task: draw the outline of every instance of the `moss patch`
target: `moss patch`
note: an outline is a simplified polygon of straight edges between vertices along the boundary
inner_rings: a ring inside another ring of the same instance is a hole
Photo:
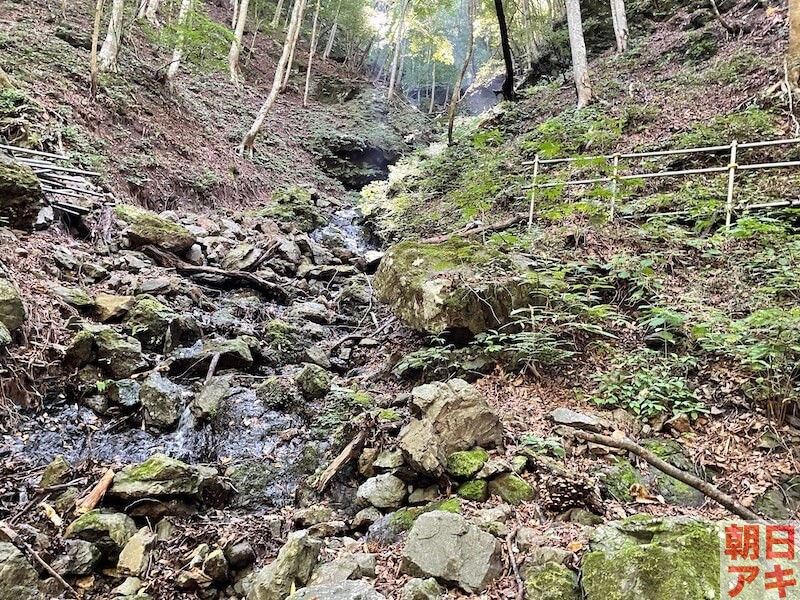
[[[472,450],[452,453],[447,459],[446,472],[456,478],[467,479],[471,477],[477,473],[489,459],[488,453],[480,447]]]

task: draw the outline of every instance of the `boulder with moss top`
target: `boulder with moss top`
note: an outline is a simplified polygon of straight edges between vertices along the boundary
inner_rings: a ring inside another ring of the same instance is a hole
[[[467,479],[475,475],[489,459],[488,453],[480,447],[472,450],[455,452],[449,455],[447,459],[446,472],[451,476],[462,479]]]
[[[0,323],[3,323],[9,331],[13,331],[21,327],[27,317],[25,309],[20,295],[15,285],[8,279],[0,277]]]
[[[44,197],[39,180],[33,171],[27,166],[13,160],[4,153],[0,153],[0,219],[12,227],[18,229],[31,229],[40,210],[44,205]]]
[[[66,536],[84,540],[93,543],[98,549],[105,560],[110,561],[116,561],[121,551],[133,535],[137,532],[137,528],[133,520],[125,514],[119,513],[105,512],[95,509],[77,518],[67,529]]]
[[[188,251],[196,241],[195,237],[188,229],[173,221],[148,211],[129,205],[117,205],[114,210],[115,216],[127,224],[126,235],[133,246],[153,245],[165,250],[177,253]]]

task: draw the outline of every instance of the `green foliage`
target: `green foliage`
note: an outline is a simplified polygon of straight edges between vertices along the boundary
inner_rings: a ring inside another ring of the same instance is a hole
[[[759,141],[772,136],[776,133],[775,115],[761,108],[757,104],[752,104],[744,110],[716,117],[706,124],[696,124],[686,132],[677,136],[672,145],[678,148],[684,148],[723,145],[728,144],[735,139],[741,142]]]
[[[207,13],[202,4],[197,3],[188,13],[184,22],[180,24],[175,20],[160,31],[150,30],[150,34],[155,41],[169,51],[177,47],[182,48],[183,52],[182,63],[187,64],[192,64],[202,71],[212,71],[226,68],[226,57],[234,38],[233,34],[229,28],[213,20]]]
[[[649,306],[644,308],[643,315],[642,325],[651,333],[651,337],[663,341],[665,346],[677,343],[684,334],[684,326],[688,320],[688,316],[680,312],[674,310],[666,306]]]
[[[31,125],[37,121],[43,109],[27,95],[23,90],[15,88],[0,88],[0,137],[13,144],[24,145],[37,145],[38,137],[33,133]]]
[[[687,375],[698,366],[693,357],[682,357],[672,354],[668,355],[650,350],[643,350],[637,352],[616,356],[611,362],[612,370],[597,375],[593,378],[597,386],[592,395],[592,400],[599,405],[620,407],[632,412],[640,418],[646,420],[665,414],[687,413],[692,419],[706,412],[706,408],[689,385]]]
[[[536,455],[543,455],[548,454],[558,458],[565,458],[566,452],[560,442],[555,438],[542,438],[530,433],[526,433],[521,436],[519,442],[520,450]]]
[[[687,37],[687,47],[685,53],[686,58],[692,62],[699,62],[707,59],[714,55],[717,51],[718,45],[718,41],[713,32],[707,30],[690,33]]]
[[[524,153],[531,157],[537,153],[546,158],[574,155],[585,151],[602,152],[613,150],[621,136],[625,123],[624,118],[615,118],[603,113],[601,108],[593,106],[573,111],[565,111],[541,124],[525,136],[521,146]]]

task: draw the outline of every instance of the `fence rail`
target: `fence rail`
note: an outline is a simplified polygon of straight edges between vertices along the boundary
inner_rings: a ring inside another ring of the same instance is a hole
[[[728,145],[634,153],[622,153],[543,159],[537,153],[533,161],[524,161],[523,166],[533,166],[533,172],[528,228],[532,229],[537,190],[564,186],[603,183],[611,183],[610,220],[614,221],[619,191],[619,183],[623,181],[643,179],[717,173],[728,173],[728,179],[726,203],[726,230],[730,229],[732,220],[734,195],[737,171],[779,168],[800,167],[800,161],[792,161],[757,163],[739,165],[736,160],[740,150],[786,145],[800,144],[800,138],[787,139],[752,142],[740,144],[735,139]],[[712,153],[728,152],[730,162],[725,166],[620,175],[620,161],[628,159]],[[550,165],[594,161],[604,161],[611,169],[611,176],[575,180],[541,181],[541,167]],[[800,205],[800,201],[788,200],[747,206],[744,208],[790,207]]]

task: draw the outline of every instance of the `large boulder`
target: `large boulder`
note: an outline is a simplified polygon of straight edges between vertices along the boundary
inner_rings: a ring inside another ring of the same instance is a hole
[[[112,484],[109,490],[109,495],[128,502],[145,498],[161,499],[168,497],[200,498],[203,485],[209,474],[199,468],[158,453],[154,455],[142,464],[126,466],[115,474]]]
[[[272,196],[272,202],[258,212],[255,216],[267,217],[277,221],[290,222],[301,231],[309,233],[325,224],[326,220],[314,203],[310,191],[299,187],[292,187],[275,191]]]
[[[308,582],[317,563],[322,545],[321,541],[310,536],[306,529],[290,533],[287,542],[281,549],[275,561],[263,568],[255,575],[252,586],[247,596],[247,600],[284,600],[289,594],[293,586],[300,589]]]
[[[38,178],[29,167],[16,162],[4,154],[0,152],[0,223],[4,222],[16,229],[30,229],[35,222],[40,209],[44,206],[44,198]]]
[[[142,355],[141,343],[134,338],[122,335],[111,329],[105,329],[94,336],[94,342],[97,349],[97,356],[100,362],[104,363],[109,373],[116,379],[124,379],[146,368],[148,364]]]
[[[26,312],[21,298],[14,284],[9,280],[0,277],[0,321],[9,331],[13,331],[21,326],[26,318]]]
[[[434,577],[444,582],[456,585],[468,593],[477,593],[482,591],[496,578],[502,573],[501,552],[501,545],[498,539],[471,524],[463,516],[443,511],[433,511],[419,516],[411,529],[403,554],[402,571],[414,577]]]
[[[307,588],[300,589],[287,598],[289,600],[385,600],[385,596],[379,593],[371,586],[365,582],[361,581],[347,581],[337,583],[312,586]]]
[[[72,523],[66,531],[66,537],[80,539],[93,543],[100,552],[103,558],[110,562],[115,562],[124,547],[133,535],[137,532],[137,528],[133,520],[125,514],[119,513],[102,512],[98,510],[92,510],[81,516]]]
[[[38,588],[39,577],[37,572],[20,551],[12,543],[0,542],[0,600],[31,600],[35,598],[41,598]]]
[[[357,495],[358,499],[371,505],[378,508],[400,508],[407,495],[407,486],[402,480],[395,476],[387,473],[373,477],[367,480],[358,488]]]
[[[412,407],[420,416],[414,419],[400,432],[399,444],[409,464],[419,472],[433,476],[441,475],[451,454],[455,452],[469,450],[476,447],[491,448],[502,444],[503,428],[499,418],[476,388],[461,379],[455,379],[448,382],[437,382],[420,386],[412,390]]]
[[[389,250],[378,268],[373,284],[377,297],[383,302],[389,304],[404,324],[418,331],[430,334],[439,334],[446,331],[476,334],[507,323],[513,310],[536,302],[536,288],[524,271],[505,255],[480,244],[455,239],[439,244],[404,242],[396,245]]]
[[[141,342],[144,349],[161,353],[169,352],[182,343],[193,343],[201,337],[202,333],[198,324],[191,317],[179,315],[170,308],[149,295],[143,295],[136,298],[136,302],[128,315],[124,324],[125,329],[135,338]]]
[[[186,228],[175,222],[148,211],[129,205],[117,205],[114,211],[117,218],[127,224],[126,234],[132,245],[136,246],[151,245],[176,253],[181,253],[189,250],[196,241],[195,236]]]
[[[184,402],[181,388],[156,372],[148,376],[141,385],[139,398],[144,409],[144,419],[147,424],[160,429],[168,429],[177,424],[184,409]]]
[[[636,515],[622,521],[610,523],[595,530],[590,540],[590,552],[584,556],[582,568],[582,583],[586,600],[671,600],[677,598],[690,598],[698,600],[715,600],[720,595],[720,543],[718,527],[713,523],[686,517],[653,517],[645,515]]]

